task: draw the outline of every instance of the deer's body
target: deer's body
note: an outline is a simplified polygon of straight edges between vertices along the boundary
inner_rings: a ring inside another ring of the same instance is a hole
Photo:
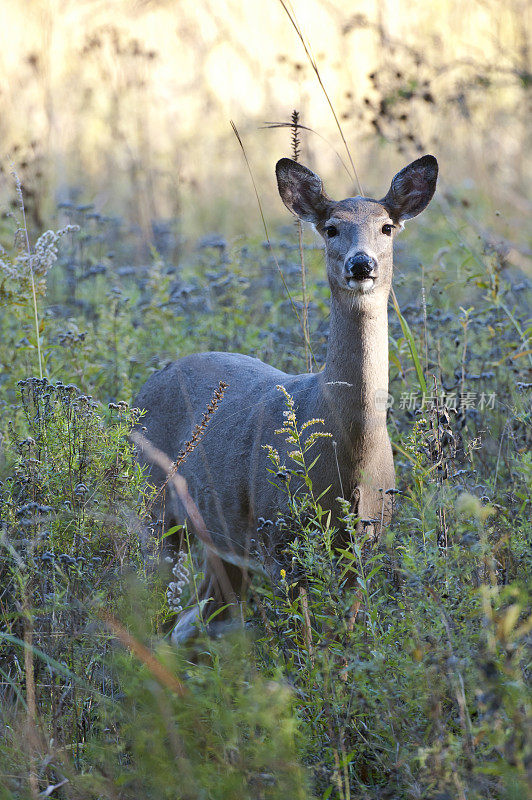
[[[340,509],[336,498],[344,496],[361,519],[389,521],[391,500],[385,491],[395,486],[392,450],[386,427],[386,401],[388,389],[387,305],[392,276],[392,232],[403,220],[420,212],[429,202],[435,187],[437,167],[434,157],[426,156],[398,173],[383,201],[357,197],[336,203],[325,195],[320,179],[306,168],[285,158],[277,166],[279,189],[284,202],[293,213],[314,224],[327,242],[327,269],[332,298],[328,351],[324,371],[313,374],[289,375],[246,355],[216,352],[187,356],[150,377],[134,404],[148,411],[141,422],[151,443],[174,460],[202,416],[220,380],[229,386],[199,445],[190,453],[178,472],[184,476],[216,550],[228,564],[239,564],[250,555],[251,541],[257,538],[257,522],[260,517],[272,519],[281,511],[286,497],[272,484],[265,444],[275,446],[285,464],[288,445],[275,431],[284,425],[285,397],[276,387],[281,384],[294,399],[298,425],[310,419],[323,419],[331,438],[318,439],[311,452],[320,456],[310,475],[317,495],[328,490],[320,501],[336,522]],[[178,498],[166,492],[165,507],[158,510],[168,527],[186,521],[186,513]],[[224,600],[207,556],[205,579],[199,600],[212,597],[209,613]],[[186,637],[200,610],[193,609],[177,624],[175,639]],[[236,595],[242,581],[240,570],[232,566],[228,572]],[[159,485],[167,478],[157,466],[151,464],[151,481]],[[381,522],[374,522],[376,533]]]

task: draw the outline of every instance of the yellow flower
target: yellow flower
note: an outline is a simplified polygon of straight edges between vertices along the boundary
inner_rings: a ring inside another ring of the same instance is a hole
[[[286,571],[285,569],[281,569],[280,571],[281,579],[284,581],[286,577]]]

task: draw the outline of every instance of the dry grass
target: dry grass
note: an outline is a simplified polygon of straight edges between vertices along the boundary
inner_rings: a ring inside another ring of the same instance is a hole
[[[273,182],[269,165],[288,151],[283,131],[259,130],[265,119],[288,120],[293,107],[300,110],[302,124],[310,124],[334,146],[329,149],[311,135],[303,141],[301,158],[329,178],[332,191],[346,189],[334,150],[349,146],[352,173],[358,171],[366,191],[376,189],[403,160],[379,111],[379,102],[388,96],[386,113],[398,105],[394,90],[408,91],[413,80],[424,81],[427,71],[419,59],[431,66],[431,92],[439,105],[414,101],[413,128],[428,149],[436,149],[448,181],[467,173],[499,209],[510,203],[518,214],[526,213],[528,206],[515,200],[526,185],[526,121],[521,102],[523,88],[530,77],[529,40],[524,1],[471,3],[457,15],[451,0],[435,2],[359,3],[308,0],[288,6],[273,0],[262,2],[181,0],[178,11],[166,2],[143,3],[55,0],[16,4],[1,0],[0,69],[3,78],[0,99],[0,129],[3,152],[12,156],[24,182],[27,203],[37,207],[35,223],[47,217],[54,192],[63,200],[72,196],[72,187],[83,185],[83,198],[96,199],[96,209],[124,214],[149,232],[152,219],[182,215],[184,230],[202,231],[219,225],[237,231],[255,228],[248,210],[252,196],[229,125],[231,116],[244,136],[258,182],[267,187]],[[280,207],[268,199],[265,211],[279,213]],[[391,84],[400,65],[404,79]],[[493,90],[482,83],[488,74]],[[470,103],[468,86],[476,86]],[[383,79],[377,87],[371,73]],[[378,110],[372,114],[365,98]]]

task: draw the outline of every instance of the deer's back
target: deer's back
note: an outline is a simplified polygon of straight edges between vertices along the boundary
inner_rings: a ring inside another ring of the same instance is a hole
[[[275,388],[281,383],[290,392],[301,393],[309,376],[292,376],[243,354],[210,352],[188,356],[167,366],[150,377],[135,400],[135,406],[147,410],[140,423],[148,440],[174,461],[184,445],[191,437],[194,426],[201,423],[203,415],[220,381],[224,381],[228,386],[218,408],[209,421],[199,445],[189,454],[178,470],[186,479],[191,493],[215,542],[225,549],[231,546],[241,551],[246,549],[246,542],[262,509],[277,503],[273,496],[275,491],[268,482],[267,455],[262,447],[263,443],[282,444],[282,440],[273,432],[283,424],[284,396]],[[184,521],[184,511],[178,500],[167,493],[164,510],[166,526]],[[157,485],[162,484],[166,477],[159,467],[148,464],[150,480]]]

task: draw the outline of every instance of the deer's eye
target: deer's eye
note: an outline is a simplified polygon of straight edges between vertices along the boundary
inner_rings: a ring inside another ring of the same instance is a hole
[[[327,225],[325,228],[325,232],[328,238],[332,238],[338,234],[338,229],[333,225]]]
[[[383,225],[382,229],[382,233],[388,236],[391,236],[393,229],[395,226],[387,223]]]

